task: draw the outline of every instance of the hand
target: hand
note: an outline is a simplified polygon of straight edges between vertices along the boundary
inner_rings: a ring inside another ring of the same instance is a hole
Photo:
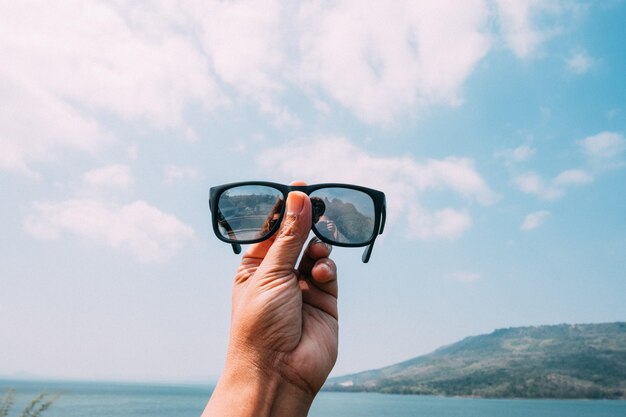
[[[230,341],[224,373],[203,416],[248,415],[260,416],[269,415],[306,415],[314,397],[321,387],[336,361],[338,333],[337,308],[337,278],[335,263],[328,258],[332,248],[314,238],[306,249],[298,268],[293,269],[311,228],[311,202],[305,194],[293,191],[288,197],[285,216],[278,232],[271,239],[251,246],[244,256],[235,278]]]
[[[338,231],[335,222],[331,221],[333,220],[328,220],[327,223],[327,228],[333,238],[333,239],[337,240],[338,238]]]

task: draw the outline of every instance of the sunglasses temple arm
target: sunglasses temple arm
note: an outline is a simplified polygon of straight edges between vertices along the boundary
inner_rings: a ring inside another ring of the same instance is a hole
[[[234,233],[232,229],[228,223],[224,219],[224,225],[227,230],[228,236],[234,239],[235,237]],[[238,255],[239,254],[240,254],[242,249],[240,244],[238,243],[231,243],[232,248],[234,253]]]
[[[374,243],[373,241],[370,245],[368,245],[363,253],[362,258],[362,262],[364,263],[368,263],[369,260],[373,249]]]
[[[228,222],[224,219],[223,218],[220,213],[220,215],[223,220],[218,220],[225,229],[226,229],[229,236],[230,237],[234,239],[235,237],[234,233]],[[236,243],[231,243],[232,248],[234,253],[238,255],[239,254],[240,254],[242,249],[240,244]]]
[[[242,249],[240,244],[236,243],[232,243],[231,245],[232,245],[233,252],[238,255],[239,254],[240,254]]]
[[[373,250],[374,242],[371,243],[371,244],[367,246],[362,256],[362,262],[367,264],[371,256],[371,254]],[[385,223],[386,219],[386,205],[384,202],[382,209],[382,219],[379,232],[378,233],[379,235],[383,233]]]

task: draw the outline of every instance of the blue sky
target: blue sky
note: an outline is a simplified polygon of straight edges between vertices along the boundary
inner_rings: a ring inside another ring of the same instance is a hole
[[[626,4],[622,1],[597,2],[488,0],[428,2],[292,1],[164,1],[150,3],[90,0],[52,5],[34,2],[0,4],[0,185],[2,238],[0,247],[0,376],[27,374],[57,378],[180,381],[215,379],[222,368],[228,335],[231,281],[239,258],[212,234],[207,204],[209,186],[240,180],[348,182],[380,189],[388,195],[388,223],[368,265],[360,263],[360,249],[336,248],[333,254],[340,271],[340,354],[334,375],[379,367],[420,355],[464,337],[510,326],[613,321],[626,319],[626,221],[626,48]]]

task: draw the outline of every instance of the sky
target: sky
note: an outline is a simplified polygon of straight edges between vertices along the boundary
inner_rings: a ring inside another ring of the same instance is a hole
[[[381,367],[427,353],[468,336],[514,326],[622,321],[626,319],[626,76],[626,1],[471,0],[467,1],[173,1],[78,0],[61,2],[0,0],[0,289],[0,376],[132,381],[215,381],[223,368],[229,328],[231,282],[240,258],[212,233],[208,208],[208,189],[214,185],[244,180],[346,182],[379,189],[387,194],[388,221],[368,264],[360,263],[362,249],[335,248],[332,256],[339,268],[340,353],[333,376]]]

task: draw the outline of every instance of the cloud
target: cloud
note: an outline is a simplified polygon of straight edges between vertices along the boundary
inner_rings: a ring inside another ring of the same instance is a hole
[[[518,162],[524,161],[530,158],[536,151],[535,149],[527,145],[523,145],[514,149],[512,153],[512,156],[515,161]]]
[[[526,215],[520,227],[520,230],[527,231],[533,230],[541,226],[550,214],[550,212],[545,210],[534,212]]]
[[[583,50],[579,50],[573,53],[566,61],[566,67],[568,71],[578,74],[583,74],[589,71],[594,65],[596,61]]]
[[[410,235],[423,239],[438,238],[457,239],[472,226],[472,219],[467,210],[460,209],[446,208],[430,212],[416,205],[408,209],[408,230]]]
[[[288,69],[294,66],[293,57],[289,57],[288,51],[295,47],[291,44],[295,38],[292,12],[285,3],[278,0],[251,0],[236,2],[211,1],[197,2],[186,2],[181,5],[188,13],[197,29],[203,52],[210,57],[212,68],[220,81],[226,84],[245,99],[250,100],[263,112],[270,115],[278,126],[291,126],[299,124],[299,119],[287,106],[280,103],[279,97],[291,80]]]
[[[584,10],[584,6],[570,2],[558,0],[548,2],[540,0],[495,0],[495,7],[496,23],[499,27],[499,31],[505,45],[509,48],[520,58],[528,58],[535,54],[539,46],[548,39],[559,33],[563,29],[559,26],[573,20],[574,16]]]
[[[530,55],[541,41],[545,35],[533,28],[532,25],[531,15],[534,9],[538,6],[536,1],[496,0],[496,5],[502,34],[506,45],[518,56],[524,58]]]
[[[48,160],[66,149],[94,152],[112,139],[96,119],[100,110],[126,121],[135,121],[156,129],[182,129],[184,108],[195,101],[208,108],[220,101],[205,55],[193,45],[193,39],[175,28],[176,14],[169,15],[161,6],[139,6],[134,4],[71,0],[57,4],[46,2],[3,2],[0,6],[0,47],[2,51],[0,70],[0,139],[3,150],[0,160],[0,169],[23,173],[32,172],[31,163]]]
[[[57,159],[68,149],[93,154],[113,140],[95,120],[46,91],[30,84],[16,75],[6,74],[0,64],[0,135],[0,170],[33,176],[38,175],[31,167],[32,163]],[[8,59],[3,50],[3,60]]]
[[[185,24],[200,41],[202,52],[206,55],[217,78],[243,97],[256,103],[261,111],[271,114],[279,124],[298,124],[298,118],[279,98],[288,87],[300,88],[314,104],[320,101],[318,88],[368,123],[388,123],[418,107],[435,104],[456,105],[460,103],[462,85],[480,60],[489,52],[495,35],[517,40],[505,43],[518,52],[523,43],[529,53],[549,35],[550,25],[541,28],[532,23],[546,16],[562,15],[569,7],[559,4],[546,5],[540,1],[522,2],[501,0],[497,2],[497,13],[493,14],[491,2],[483,0],[423,2],[400,0],[391,3],[350,0],[323,2],[308,0],[291,4],[275,0],[251,0],[239,2],[167,2],[168,6],[160,8],[177,16],[176,24]],[[490,22],[494,18],[500,21],[501,32],[493,34]]]
[[[590,183],[593,181],[593,177],[585,171],[580,169],[574,169],[568,170],[562,172],[554,178],[553,182],[556,186],[565,187],[575,185],[582,186]]]
[[[610,132],[605,131],[585,138],[577,142],[585,154],[591,158],[598,159],[609,159],[621,156],[626,148],[626,141],[622,133]]]
[[[91,170],[87,172],[83,175],[83,181],[86,185],[90,186],[111,188],[128,189],[133,185],[133,178],[129,167],[125,165],[117,164],[104,167]]]
[[[544,200],[555,200],[560,198],[565,195],[566,189],[573,186],[583,186],[589,184],[594,180],[593,176],[584,170],[580,169],[571,169],[563,171],[550,181],[546,181],[535,172],[529,172],[516,176],[513,180],[514,184],[522,191],[528,194],[532,194]]]
[[[172,184],[179,181],[186,181],[195,180],[199,178],[199,173],[195,168],[189,167],[185,167],[172,164],[168,164],[163,167],[163,171],[164,177],[163,182],[166,184]]]
[[[164,262],[176,255],[185,242],[194,238],[194,231],[171,214],[165,213],[141,200],[125,205],[115,205],[92,199],[73,199],[61,202],[37,202],[32,205],[31,210],[24,222],[25,230],[35,238],[49,240],[59,239],[63,234],[75,235],[87,240],[128,252],[141,262],[148,263]]]
[[[516,163],[526,161],[536,153],[536,149],[528,145],[525,144],[513,149],[506,149],[499,151],[495,152],[494,156],[497,158],[502,158],[508,163]]]
[[[476,170],[472,160],[467,158],[451,157],[439,160],[430,159],[420,163],[409,157],[377,157],[369,154],[342,137],[320,137],[286,143],[280,147],[269,149],[259,155],[256,162],[260,170],[276,176],[282,174],[286,181],[302,177],[311,182],[342,182],[359,184],[382,190],[387,194],[390,221],[400,218],[410,236],[421,238],[457,238],[472,225],[471,217],[466,208],[445,207],[437,209],[425,209],[424,204],[427,200],[425,193],[435,191],[450,192],[468,202],[475,201],[486,206],[493,203],[499,198],[488,186]]]
[[[211,56],[216,74],[225,82],[235,87],[246,95],[261,99],[269,94],[282,88],[280,81],[272,75],[285,65],[286,59],[281,31],[281,3],[276,0],[254,0],[242,2],[227,2],[209,1],[185,6],[190,7],[200,22],[206,22],[199,29],[204,50]]]
[[[588,158],[585,168],[571,169],[564,170],[550,180],[545,180],[538,174],[531,171],[513,177],[513,183],[523,192],[534,195],[545,200],[555,200],[564,196],[568,188],[589,185],[599,176],[610,170],[620,168],[625,165],[621,157],[626,149],[626,140],[621,133],[611,132],[601,132],[577,141],[577,145]],[[500,152],[506,157],[510,157],[510,151]]]
[[[295,94],[302,94],[314,107],[320,103],[338,103],[367,123],[388,124],[431,105],[460,105],[464,83],[501,35],[519,56],[530,54],[545,37],[547,30],[533,24],[542,17],[561,13],[565,6],[545,6],[543,2],[496,1],[496,14],[487,0],[420,2],[401,0],[390,2],[363,2],[359,0],[283,2],[276,0],[251,0],[238,2],[169,0],[153,2],[70,0],[61,3],[26,1],[0,3],[0,106],[3,110],[0,116],[0,170],[35,175],[34,164],[59,157],[64,151],[97,152],[112,141],[112,135],[100,121],[113,117],[146,130],[167,130],[188,141],[198,136],[188,126],[184,117],[190,106],[204,112],[219,110],[229,111],[252,105],[281,125],[299,124],[299,116],[288,106]],[[500,21],[500,31],[494,33],[492,20]]]
[[[526,193],[536,195],[536,196],[546,200],[556,200],[564,195],[564,191],[561,187],[556,187],[546,182],[537,174],[533,172],[529,172],[516,176],[513,180],[515,184],[522,191]]]
[[[4,6],[3,59],[10,62],[13,74],[23,74],[30,84],[54,94],[58,100],[76,100],[86,107],[104,109],[115,113],[126,119],[146,120],[158,127],[182,127],[182,112],[189,101],[194,100],[210,105],[212,101],[217,100],[214,81],[210,78],[207,60],[183,31],[175,30],[173,25],[180,16],[163,4],[150,7],[129,3],[107,4],[102,2],[70,0],[57,5],[35,2]]]
[[[302,29],[300,44],[301,61],[300,71],[304,80],[321,87],[325,92],[366,122],[375,123],[389,123],[397,116],[417,106],[434,103],[457,105],[460,101],[460,88],[477,63],[489,50],[490,40],[485,28],[488,17],[488,9],[483,1],[472,0],[461,3],[454,1],[425,2],[397,1],[393,5],[383,2],[366,2],[347,0],[330,4],[311,1],[305,2],[301,10],[299,22]]]

